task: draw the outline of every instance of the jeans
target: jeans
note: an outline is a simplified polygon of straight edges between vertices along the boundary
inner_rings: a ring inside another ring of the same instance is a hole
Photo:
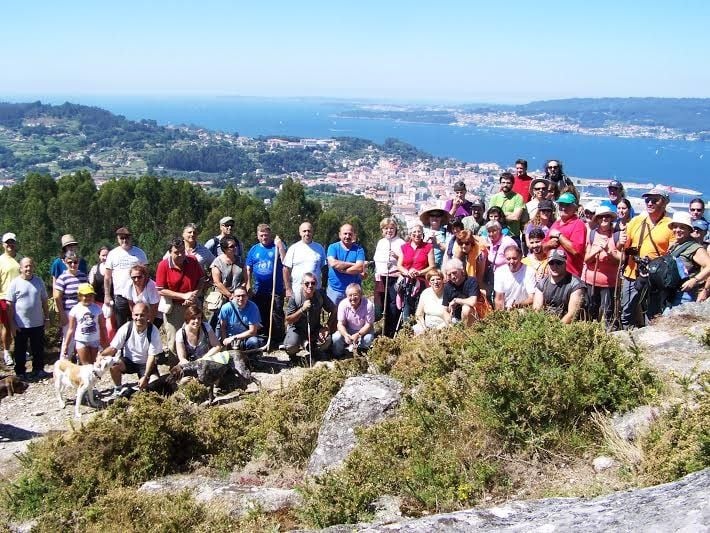
[[[27,344],[29,343],[33,360],[32,361],[33,372],[38,372],[44,370],[44,353],[45,339],[43,326],[29,328],[18,328],[15,338],[14,352],[15,370],[15,374],[19,375],[26,372],[26,360]]]
[[[340,332],[337,331],[332,334],[332,347],[333,355],[337,357],[342,356],[345,352],[346,343],[344,338]],[[368,333],[360,337],[357,348],[360,349],[368,349],[372,344],[374,340],[374,333]]]
[[[667,291],[653,289],[647,284],[643,285],[640,289],[636,281],[624,276],[622,281],[621,300],[621,328],[626,329],[633,327],[644,327],[650,319],[660,314],[666,305],[669,296]]]
[[[127,299],[120,295],[115,295],[114,300],[114,313],[116,324],[116,330],[131,319],[130,307]]]

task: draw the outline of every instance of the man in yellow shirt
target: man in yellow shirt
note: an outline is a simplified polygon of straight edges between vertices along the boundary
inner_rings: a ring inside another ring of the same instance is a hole
[[[654,188],[642,195],[646,206],[646,212],[638,215],[631,220],[627,226],[625,234],[620,237],[620,243],[626,247],[627,264],[623,274],[621,300],[621,326],[625,329],[635,326],[644,326],[647,320],[661,312],[662,299],[659,294],[654,297],[648,284],[643,284],[643,278],[638,279],[638,266],[635,258],[645,258],[652,259],[667,253],[674,235],[668,226],[671,221],[666,212],[666,207],[669,201],[669,196],[664,190]]]
[[[8,366],[12,366],[14,363],[9,351],[12,341],[11,327],[7,310],[7,302],[5,298],[7,290],[12,280],[19,276],[19,258],[17,252],[17,239],[14,233],[8,232],[3,235],[2,240],[2,244],[4,252],[0,257],[0,323],[2,326],[3,361]]]

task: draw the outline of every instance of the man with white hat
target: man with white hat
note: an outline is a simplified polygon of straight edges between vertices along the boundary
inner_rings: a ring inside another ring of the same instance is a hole
[[[642,195],[646,205],[646,211],[634,217],[627,226],[626,231],[627,236],[623,246],[625,247],[627,263],[623,275],[621,297],[621,326],[626,329],[635,326],[644,326],[647,319],[661,312],[662,308],[662,303],[659,298],[650,297],[650,288],[642,275],[639,279],[636,258],[653,259],[668,252],[673,235],[669,227],[671,220],[667,215],[666,208],[670,199],[668,194],[665,190],[658,188],[653,188]],[[648,305],[644,313],[645,319],[640,316],[646,301]]]
[[[220,219],[220,233],[205,243],[205,247],[211,252],[214,257],[218,257],[220,254],[220,242],[223,237],[230,236],[234,237],[236,241],[235,256],[236,264],[242,268],[244,267],[244,257],[242,244],[233,233],[235,222],[231,216],[225,216]]]
[[[12,341],[11,326],[7,310],[8,306],[5,298],[11,281],[20,274],[19,257],[17,253],[17,238],[14,232],[6,232],[2,238],[2,244],[4,252],[0,257],[0,323],[2,327],[3,355],[5,364],[9,366],[13,365],[13,360],[9,351]]]
[[[559,316],[562,322],[568,324],[575,319],[584,302],[585,285],[580,279],[567,271],[567,254],[563,248],[551,249],[548,255],[548,266],[550,274],[537,283],[533,298],[533,310],[540,310],[546,309]]]

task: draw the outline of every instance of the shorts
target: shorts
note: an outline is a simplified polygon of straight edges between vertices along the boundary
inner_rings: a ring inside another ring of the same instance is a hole
[[[99,342],[98,340],[94,341],[84,342],[77,340],[75,342],[75,349],[77,350],[83,348],[99,349]]]
[[[9,316],[7,311],[8,309],[8,301],[4,299],[0,299],[0,323],[5,326],[9,326]]]
[[[140,379],[145,375],[146,371],[146,363],[140,364],[133,361],[122,356],[119,360],[123,362],[126,369],[125,374],[137,374]],[[153,370],[153,373],[157,373],[157,364]]]

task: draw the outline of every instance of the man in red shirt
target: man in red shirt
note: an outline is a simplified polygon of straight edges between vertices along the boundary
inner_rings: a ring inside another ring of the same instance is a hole
[[[204,280],[204,272],[202,268],[194,257],[186,255],[184,243],[182,237],[176,237],[169,242],[168,256],[159,263],[156,270],[156,286],[161,297],[161,304],[164,314],[164,326],[169,351],[175,355],[175,339],[177,330],[182,327],[184,320],[184,310],[187,306],[197,303]]]
[[[559,218],[552,225],[543,243],[543,249],[547,252],[552,249],[560,248],[566,251],[567,257],[567,271],[577,277],[581,277],[585,254],[587,230],[586,224],[577,216],[578,207],[576,198],[572,193],[566,192],[557,199],[559,214]]]
[[[525,203],[529,202],[531,198],[530,187],[532,179],[527,173],[528,164],[526,160],[522,159],[518,159],[515,163],[515,171],[514,173],[515,179],[512,190],[516,193],[520,194],[523,198]]]

